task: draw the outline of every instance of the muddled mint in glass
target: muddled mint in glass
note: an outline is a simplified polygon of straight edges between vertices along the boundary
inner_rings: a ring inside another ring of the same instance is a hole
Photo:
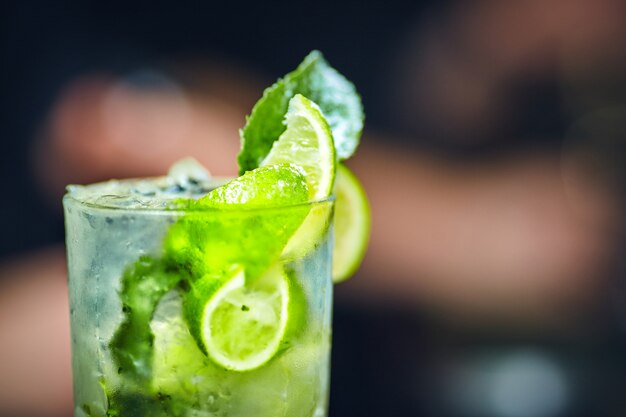
[[[233,204],[224,195],[210,203],[198,198],[218,184],[207,179],[190,181],[188,187],[173,186],[174,178],[168,177],[153,180],[119,181],[80,187],[70,187],[64,201],[66,221],[72,327],[75,416],[122,416],[145,417],[188,416],[224,417],[325,416],[327,407],[330,340],[332,230],[330,226],[317,245],[299,257],[280,258],[288,239],[314,206],[333,204],[329,202],[307,203],[308,190],[297,186],[281,191],[301,200],[299,204],[273,208],[261,202],[264,198],[274,199],[275,190],[254,197],[249,207]],[[210,359],[190,330],[190,322],[185,316],[185,302],[194,283],[220,274],[231,262],[244,266],[247,278],[253,280],[272,264],[281,266],[297,287],[299,295],[291,301],[299,305],[299,331],[287,333],[284,345],[268,362],[251,371],[239,372],[226,369]],[[283,182],[297,184],[298,171],[280,173]],[[266,169],[267,178],[276,174]]]
[[[70,295],[75,417],[325,417],[327,408],[331,328],[333,213],[332,191],[338,159],[346,159],[356,150],[363,125],[363,110],[354,86],[313,50],[298,68],[269,87],[250,113],[241,132],[242,147],[238,159],[241,177],[232,180],[212,179],[201,165],[189,159],[173,166],[167,177],[68,187],[64,202]]]

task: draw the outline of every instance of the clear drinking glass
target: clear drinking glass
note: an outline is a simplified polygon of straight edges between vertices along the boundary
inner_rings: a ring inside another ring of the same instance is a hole
[[[146,183],[128,183],[121,188],[134,190],[136,197],[118,196],[115,189],[121,183],[70,187],[64,199],[69,277],[75,416],[157,417],[162,416],[250,417],[277,416],[324,417],[327,409],[332,297],[331,266],[332,240],[332,200],[288,207],[191,211],[151,202],[152,191],[141,190]],[[189,275],[199,254],[204,265],[239,264],[252,271],[261,271],[271,263],[285,271],[290,281],[289,329],[278,353],[256,369],[245,371],[228,370],[208,358],[191,334],[183,312],[190,281],[176,280],[176,274]],[[285,225],[299,213],[308,213],[289,243],[294,249],[275,253],[281,240],[285,240]],[[209,243],[190,248],[194,241],[180,236],[181,230],[204,242],[205,236]]]

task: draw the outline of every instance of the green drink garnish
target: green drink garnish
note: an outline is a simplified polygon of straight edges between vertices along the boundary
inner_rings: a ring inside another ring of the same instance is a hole
[[[363,110],[354,86],[326,62],[318,51],[313,52],[293,71],[266,90],[241,129],[242,148],[239,157],[241,175],[199,197],[192,193],[172,201],[171,209],[136,216],[161,216],[158,250],[142,251],[126,265],[119,284],[120,313],[104,351],[110,363],[103,367],[99,388],[105,393],[107,416],[262,417],[323,415],[328,387],[327,374],[330,344],[330,304],[333,281],[338,282],[352,275],[363,258],[369,231],[369,206],[358,180],[338,162],[351,156],[358,145],[363,123]],[[97,399],[83,402],[83,415],[102,415],[87,404],[97,404]],[[203,179],[190,178],[182,183],[197,187]],[[332,252],[333,221],[336,245]],[[177,169],[177,176],[184,175],[184,169]],[[331,251],[335,258],[331,268]]]
[[[241,131],[242,148],[238,158],[241,173],[258,167],[269,152],[274,141],[281,135],[285,128],[282,122],[290,101],[296,94],[300,94],[317,104],[331,128],[334,139],[336,152],[339,159],[345,159],[351,156],[357,148],[361,134],[364,116],[361,102],[354,85],[327,63],[319,51],[312,51],[294,71],[286,75],[264,91],[263,96],[255,105],[244,127]]]
[[[333,265],[332,276],[335,283],[341,282],[351,277],[360,265],[365,253],[368,243],[371,224],[369,206],[365,192],[355,175],[351,173],[349,169],[340,163],[338,167],[335,188],[336,204],[334,220],[335,228],[335,237],[333,255]]]
[[[280,348],[286,333],[290,307],[292,301],[290,295],[290,284],[281,266],[277,265],[269,270],[265,275],[251,284],[246,283],[244,270],[240,268],[231,271],[221,285],[213,286],[212,282],[205,286],[199,285],[194,290],[196,303],[190,303],[189,314],[190,319],[199,321],[199,325],[191,327],[199,329],[199,336],[203,349],[213,361],[226,369],[237,371],[248,371],[262,366],[274,357]]]
[[[332,132],[326,120],[317,105],[302,95],[296,94],[289,102],[288,110],[285,117],[285,124],[287,128],[273,144],[271,149],[262,162],[262,166],[290,163],[299,167],[302,171],[309,188],[309,201],[318,201],[328,198],[332,192],[336,170],[336,152]]]
[[[154,338],[149,326],[156,307],[160,299],[183,279],[181,272],[169,266],[166,262],[145,256],[140,259],[126,270],[121,281],[120,297],[124,319],[119,327],[110,343],[110,347],[112,355],[117,364],[117,372],[121,377],[134,383],[140,383],[150,379],[152,375],[152,361],[153,355],[152,346]]]
[[[208,275],[220,276],[235,265],[243,266],[246,270],[246,275],[250,281],[263,274],[278,258],[284,247],[307,215],[310,208],[302,204],[308,201],[309,191],[300,169],[293,165],[284,164],[258,168],[212,191],[206,196],[191,205],[191,211],[171,227],[165,240],[165,251],[167,259],[189,273],[192,282]],[[276,201],[286,206],[295,206],[290,210],[272,210]]]

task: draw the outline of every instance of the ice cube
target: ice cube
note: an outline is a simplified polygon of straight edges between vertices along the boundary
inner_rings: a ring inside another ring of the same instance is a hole
[[[186,189],[194,186],[200,183],[210,181],[211,176],[208,170],[196,160],[193,158],[189,157],[180,160],[173,164],[169,171],[167,176],[174,184]]]

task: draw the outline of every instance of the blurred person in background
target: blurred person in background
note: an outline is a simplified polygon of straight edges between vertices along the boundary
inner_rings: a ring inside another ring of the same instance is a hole
[[[358,3],[320,4],[307,20],[291,20],[284,14],[259,21],[265,10],[286,5],[250,4],[247,12],[192,3],[186,7],[75,5],[64,9],[24,4],[12,5],[11,21],[1,25],[10,70],[2,88],[12,112],[4,114],[6,137],[12,137],[1,168],[10,200],[3,205],[0,278],[0,415],[71,415],[68,327],[60,200],[65,184],[93,182],[110,178],[164,174],[173,161],[192,154],[215,175],[235,175],[239,128],[264,86],[293,67],[310,49],[317,48],[358,87],[369,119],[361,148],[350,164],[362,180],[372,202],[373,230],[370,249],[358,277],[337,288],[330,416],[464,416],[498,417],[621,416],[626,413],[622,398],[626,383],[624,272],[621,268],[624,146],[626,127],[626,9],[623,1],[532,0],[523,2],[416,2],[410,6],[398,1],[383,7]]]

